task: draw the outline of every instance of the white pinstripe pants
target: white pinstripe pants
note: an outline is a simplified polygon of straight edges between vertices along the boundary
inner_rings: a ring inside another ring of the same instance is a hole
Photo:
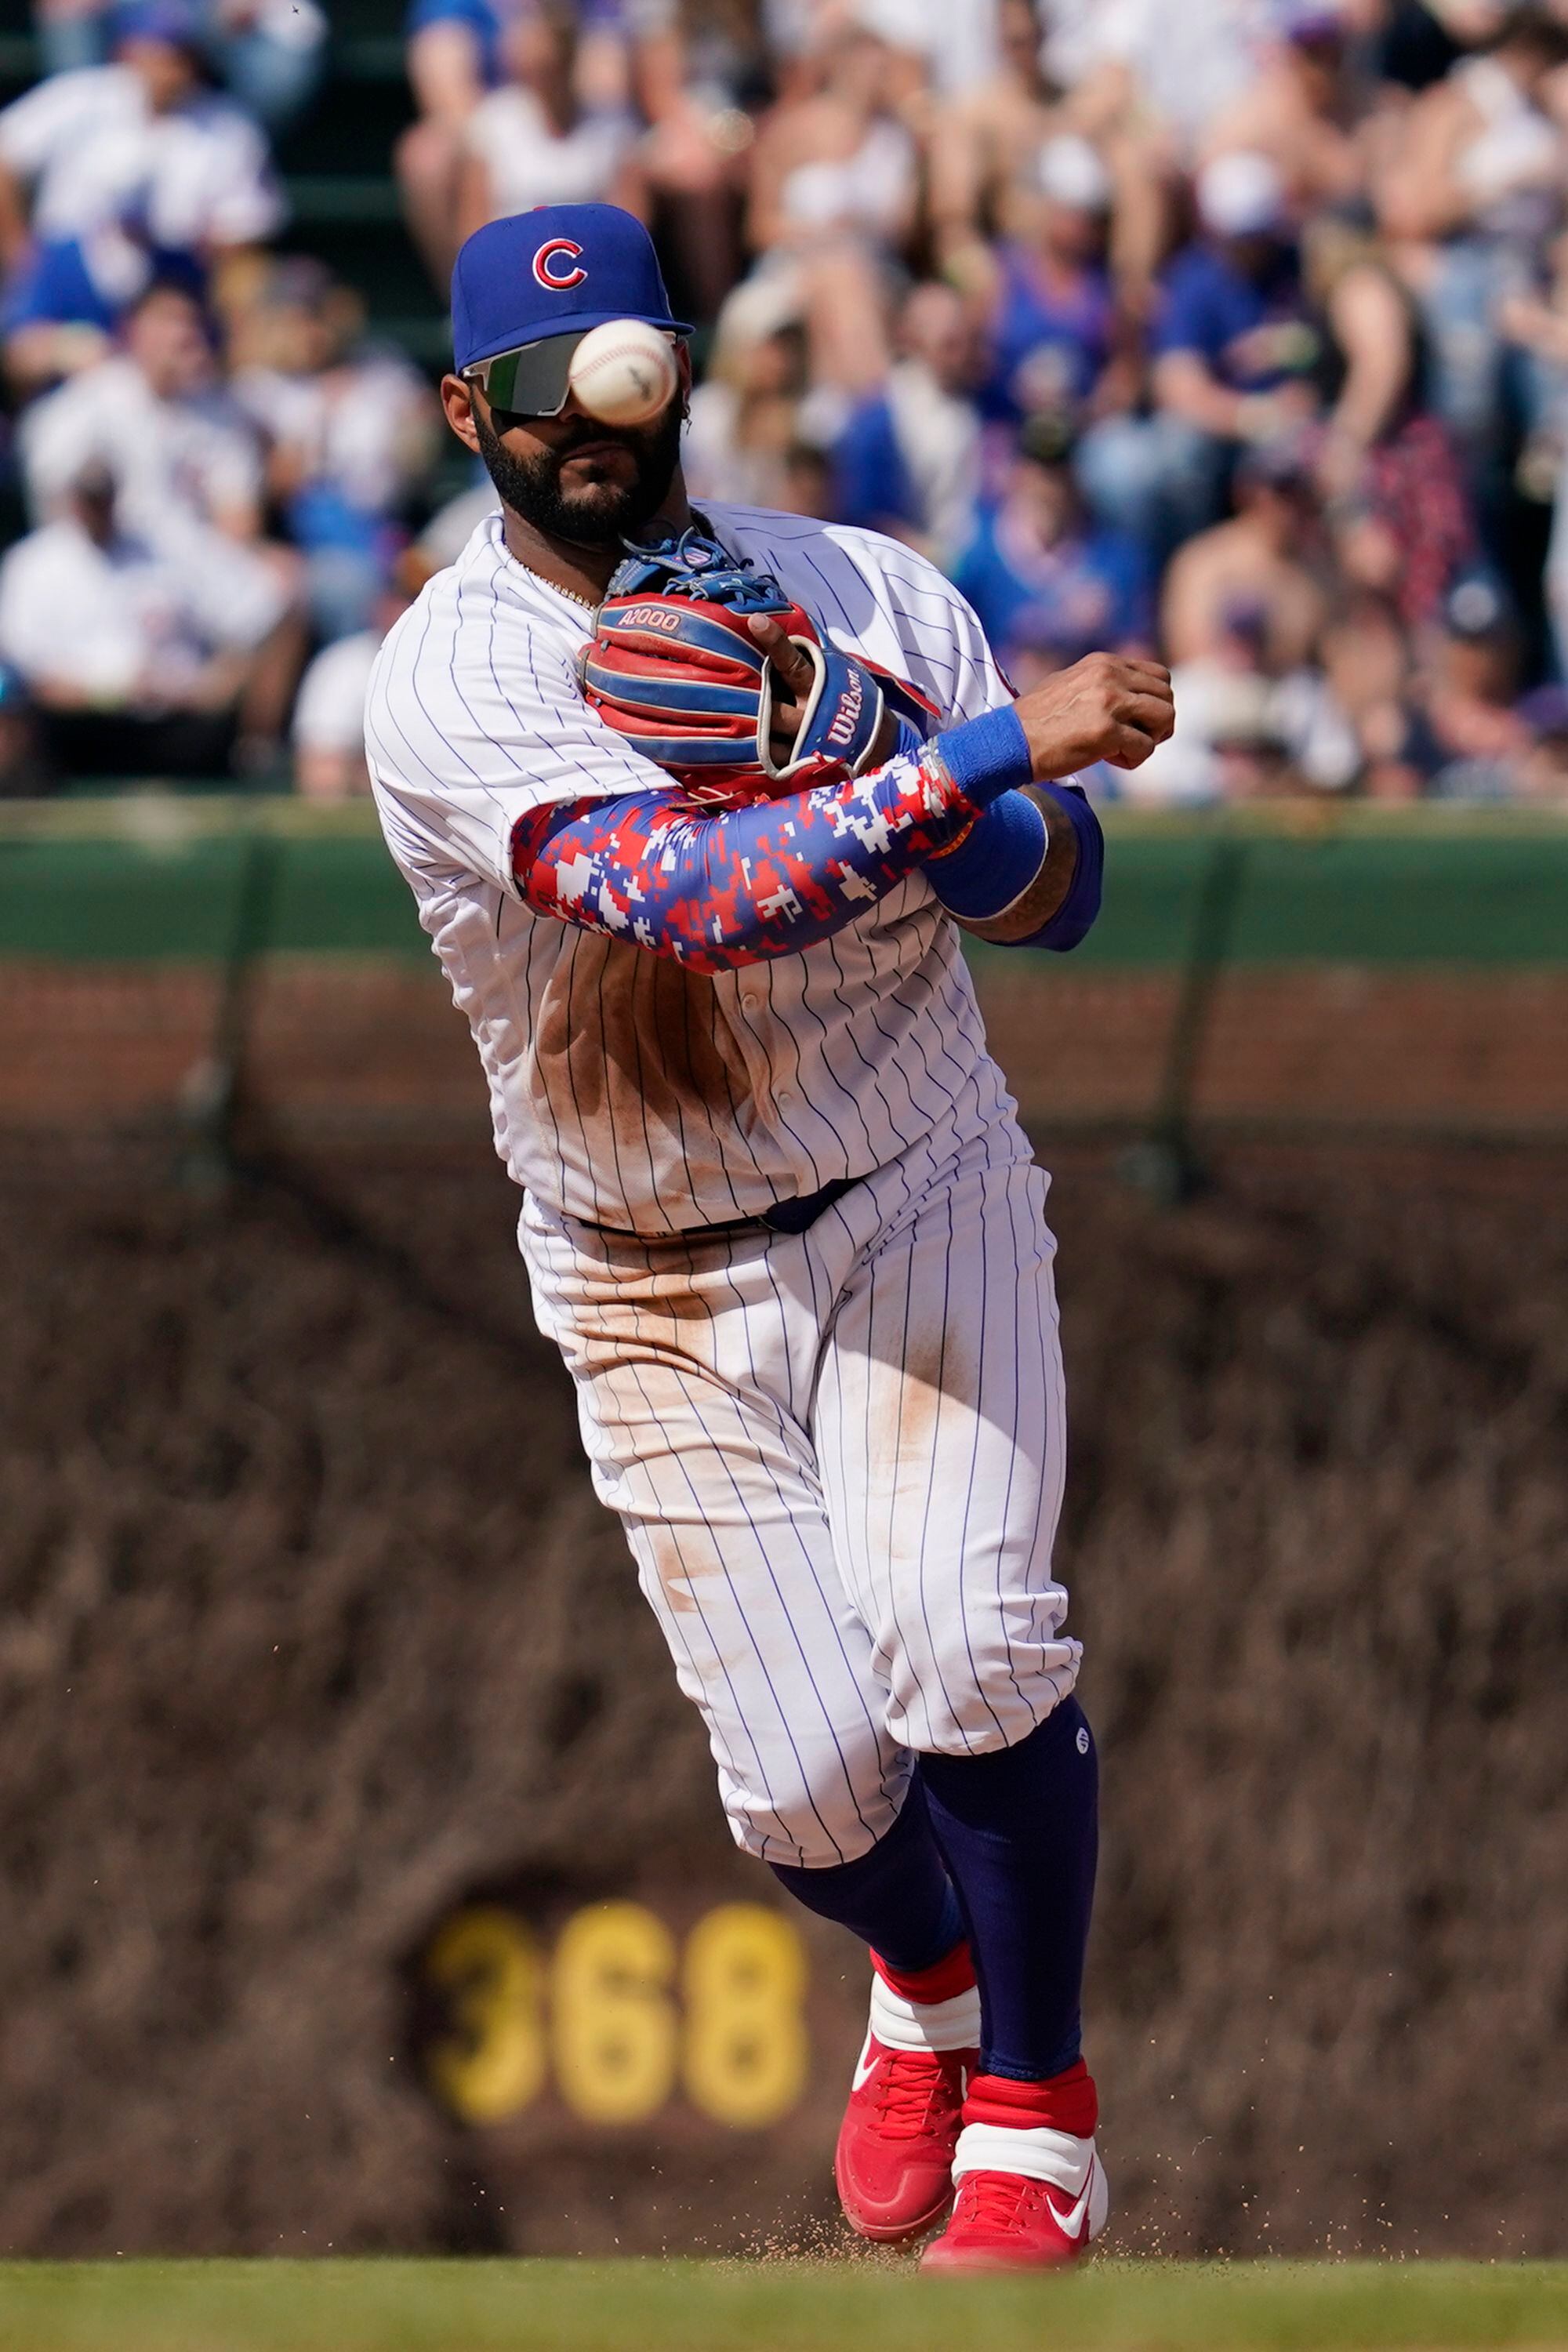
[[[520,1231],[541,1329],[557,1341],[576,1382],[582,1428],[598,1496],[623,1517],[642,1584],[666,1633],[682,1689],[703,1710],[736,1842],[763,1858],[821,1867],[864,1853],[897,1817],[914,1750],[984,1753],[1022,1738],[1075,1684],[1079,1645],[1060,1632],[1068,1599],[1049,1566],[1066,1465],[1064,1389],[1043,1174],[1011,1121],[983,1135],[941,1169],[921,1145],[856,1186],[799,1237],[763,1233],[692,1244],[608,1236],[526,1202]]]

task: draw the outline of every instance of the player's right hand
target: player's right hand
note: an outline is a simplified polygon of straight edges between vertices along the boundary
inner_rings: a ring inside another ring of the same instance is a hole
[[[1159,743],[1170,738],[1174,723],[1174,703],[1169,669],[1154,661],[1095,652],[1019,698],[1014,708],[1028,739],[1034,780],[1047,782],[1102,761],[1124,770],[1139,767]]]

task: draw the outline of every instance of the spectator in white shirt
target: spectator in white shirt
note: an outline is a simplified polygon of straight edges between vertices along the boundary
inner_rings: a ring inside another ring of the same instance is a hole
[[[215,593],[213,583],[126,528],[120,515],[113,472],[100,458],[89,457],[72,478],[52,519],[15,545],[0,563],[0,656],[23,679],[47,729],[58,765],[67,773],[218,773],[226,767],[236,736],[276,721],[275,643],[279,607],[269,614]]]
[[[875,32],[892,47],[919,60],[925,80],[940,99],[966,94],[995,74],[1000,58],[999,8],[995,0],[858,0],[855,20]]]
[[[852,22],[826,30],[814,68],[814,83],[781,99],[762,123],[753,152],[747,230],[760,272],[790,286],[807,329],[812,382],[841,395],[840,425],[853,402],[876,394],[890,365],[889,297],[903,256],[918,225],[921,195],[920,150],[899,108],[902,59],[876,34]]]
[[[580,95],[576,64],[576,12],[557,0],[539,0],[538,5],[517,11],[502,32],[500,57],[506,78],[479,101],[463,129],[465,160],[459,186],[458,232],[459,239],[493,218],[531,209],[543,203],[611,202],[641,215],[647,202],[633,162],[638,133],[632,116],[619,108],[586,103]]]
[[[1269,656],[1269,615],[1263,606],[1239,599],[1221,616],[1212,649],[1173,667],[1178,717],[1173,735],[1157,748],[1137,777],[1117,776],[1118,796],[1147,805],[1174,805],[1317,793],[1344,793],[1354,783],[1363,762],[1355,730],[1321,668],[1310,658],[1286,665]]]
[[[399,518],[424,477],[432,450],[436,407],[426,382],[400,352],[363,343],[363,305],[319,262],[293,257],[276,264],[245,329],[249,362],[233,376],[233,395],[267,444],[268,485],[293,544],[304,553],[311,618],[318,635],[328,639],[363,630],[402,548]]]
[[[805,331],[788,309],[770,305],[767,281],[759,279],[733,293],[721,312],[712,353],[703,381],[693,387],[681,464],[693,498],[769,507],[781,506],[790,453],[802,434],[802,400],[806,389]]]
[[[249,116],[206,89],[191,19],[179,0],[142,0],[121,18],[115,62],[47,79],[0,112],[0,262],[6,273],[4,320],[9,367],[24,386],[47,379],[54,362],[47,331],[85,325],[104,333],[154,278],[176,260],[190,273],[274,235],[286,215],[263,135]]]
[[[258,540],[262,520],[263,468],[260,440],[254,423],[219,383],[212,333],[200,306],[178,287],[158,284],[142,296],[126,320],[122,350],[37,403],[23,418],[17,440],[24,482],[34,514],[48,514],[75,479],[85,454],[96,455],[110,465],[119,486],[121,515],[127,528],[155,542],[185,541],[193,526],[213,530],[244,544]]]
[[[276,132],[294,121],[312,98],[323,69],[327,20],[316,0],[192,0],[191,13],[205,58],[241,105]],[[105,62],[121,10],[110,0],[37,0],[34,15],[45,73],[57,75]]]
[[[1041,12],[1047,32],[1045,58],[1047,69],[1062,87],[1078,91],[1099,110],[1121,100],[1133,115],[1142,115],[1145,142],[1163,140],[1173,154],[1188,160],[1199,147],[1212,121],[1253,84],[1277,9],[1268,0],[1045,0]]]

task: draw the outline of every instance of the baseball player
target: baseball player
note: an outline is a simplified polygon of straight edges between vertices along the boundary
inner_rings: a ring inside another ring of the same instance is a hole
[[[685,1692],[703,1712],[733,1833],[800,1901],[870,1948],[870,2021],[837,2151],[836,2179],[851,2225],[888,2243],[946,2228],[923,2254],[927,2267],[1059,2264],[1080,2252],[1106,2217],[1095,2087],[1080,2054],[1079,1988],[1095,1864],[1097,1764],[1051,1556],[1065,1467],[1064,1398],[1046,1190],[985,1040],[959,946],[961,924],[1000,941],[1069,949],[1098,911],[1101,835],[1071,772],[1098,759],[1135,767],[1172,729],[1170,679],[1157,665],[1094,656],[1015,702],[963,599],[919,555],[877,534],[737,506],[690,511],[679,467],[689,367],[649,240],[629,215],[595,205],[542,207],[479,229],[456,263],[447,420],[488,467],[500,504],[387,637],[368,694],[367,754],[384,833],[474,1035],[489,1083],[498,1150],[524,1193],[519,1233],[539,1321],[570,1367],[597,1493],[619,1516]],[[668,400],[642,425],[607,425],[572,388],[573,356],[590,330],[625,320],[660,330],[677,361]]]

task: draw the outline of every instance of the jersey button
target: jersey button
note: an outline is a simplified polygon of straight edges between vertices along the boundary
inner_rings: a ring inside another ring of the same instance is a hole
[[[781,1087],[775,1090],[774,1099],[780,1105],[786,1108],[795,1104],[797,1099],[796,1090],[788,1087]]]
[[[757,1014],[763,1010],[763,999],[761,993],[754,990],[742,992],[741,1002],[742,1010],[749,1014]]]

